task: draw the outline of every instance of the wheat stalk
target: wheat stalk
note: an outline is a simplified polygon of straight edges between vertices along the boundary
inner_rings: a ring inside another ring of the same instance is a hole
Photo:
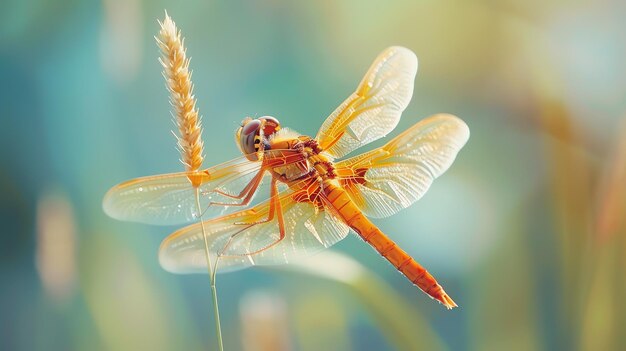
[[[186,51],[181,33],[166,11],[163,22],[159,21],[160,27],[159,36],[155,38],[161,52],[160,62],[164,69],[163,73],[170,96],[170,102],[173,107],[173,118],[179,130],[180,136],[176,136],[181,157],[181,161],[185,166],[187,171],[194,172],[200,169],[204,158],[203,153],[203,148],[201,120],[199,116],[193,91],[193,85],[189,68],[190,59],[186,58]],[[214,309],[214,315],[216,326],[216,334],[219,351],[223,351],[223,346],[215,280],[215,273],[212,269],[208,240],[202,217],[202,210],[200,202],[200,192],[197,184],[193,183],[191,176],[190,179],[195,188],[195,196],[199,223],[201,224],[204,241],[207,269],[210,279],[210,286]],[[214,265],[217,267],[217,258]]]
[[[197,171],[201,166],[204,158],[203,153],[202,129],[201,122],[193,93],[193,85],[189,68],[190,59],[186,58],[186,50],[184,46],[184,40],[171,17],[166,12],[164,21],[159,23],[161,28],[159,34],[155,39],[161,51],[161,56],[159,60],[164,69],[163,73],[170,96],[170,101],[173,108],[173,117],[179,131],[179,136],[177,136],[178,148],[181,153],[181,161],[188,171]]]

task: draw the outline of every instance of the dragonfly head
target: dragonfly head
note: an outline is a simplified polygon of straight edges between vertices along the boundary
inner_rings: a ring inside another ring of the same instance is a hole
[[[268,138],[280,129],[280,123],[276,118],[269,116],[266,116],[255,119],[248,117],[243,120],[240,127],[236,133],[236,141],[241,151],[250,161],[258,161],[258,151],[262,151],[266,147]]]

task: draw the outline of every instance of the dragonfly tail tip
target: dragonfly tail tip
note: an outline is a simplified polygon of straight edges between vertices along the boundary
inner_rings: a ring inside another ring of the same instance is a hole
[[[458,306],[447,294],[443,294],[440,299],[439,301],[449,310]]]

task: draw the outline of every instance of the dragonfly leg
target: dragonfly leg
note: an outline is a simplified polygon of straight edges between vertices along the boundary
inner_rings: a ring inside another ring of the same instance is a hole
[[[238,195],[232,195],[222,192],[218,190],[211,191],[227,197],[235,199],[243,199],[241,202],[237,203],[211,202],[207,205],[206,209],[203,211],[202,215],[212,206],[232,206],[236,207],[241,206],[247,206],[250,202],[252,198],[259,186],[262,180],[265,170],[260,170],[255,176],[244,188]],[[207,193],[202,194],[206,195]]]
[[[285,238],[286,234],[284,222],[284,218],[281,204],[277,189],[277,180],[273,179],[272,181],[271,196],[272,202],[271,200],[268,216],[266,219],[260,221],[249,223],[237,222],[236,225],[245,225],[245,227],[230,236],[227,242],[217,256],[221,257],[247,256],[254,255],[266,250],[282,241]],[[275,241],[257,250],[243,254],[224,255],[224,253],[228,248],[236,236],[244,232],[250,228],[256,225],[268,222],[274,219],[276,216],[279,228],[279,238]]]
[[[239,222],[233,223],[236,225],[254,225],[259,224],[266,223],[273,220],[278,208],[280,211],[282,208],[280,202],[280,198],[278,195],[277,178],[272,178],[271,184],[270,197],[271,201],[270,202],[270,206],[269,210],[268,217],[262,220],[254,222]],[[282,212],[281,215],[282,217]]]
[[[249,192],[256,190],[264,174],[265,170],[261,169],[244,188],[238,195],[233,195],[229,194],[217,189],[209,192],[204,193],[205,196],[212,192],[217,193],[223,196],[230,198],[237,199],[241,199],[245,197]]]

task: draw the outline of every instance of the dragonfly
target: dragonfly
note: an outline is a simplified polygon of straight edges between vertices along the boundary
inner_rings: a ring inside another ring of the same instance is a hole
[[[377,57],[354,92],[325,120],[314,138],[300,134],[280,124],[276,117],[245,118],[236,132],[236,142],[243,156],[205,170],[144,177],[124,182],[110,189],[103,200],[103,208],[112,218],[154,224],[177,224],[195,222],[166,237],[160,247],[159,260],[164,269],[176,273],[206,272],[204,234],[211,254],[219,258],[219,272],[230,271],[257,265],[283,264],[327,248],[345,238],[352,230],[422,291],[449,309],[458,306],[431,274],[376,226],[370,219],[390,216],[408,207],[422,197],[435,179],[447,170],[469,138],[469,129],[461,119],[449,114],[437,114],[422,120],[392,139],[383,146],[351,157],[346,156],[363,146],[384,137],[396,127],[413,94],[413,87],[418,64],[414,52],[402,47],[389,47]],[[197,192],[202,212],[198,214]]]

